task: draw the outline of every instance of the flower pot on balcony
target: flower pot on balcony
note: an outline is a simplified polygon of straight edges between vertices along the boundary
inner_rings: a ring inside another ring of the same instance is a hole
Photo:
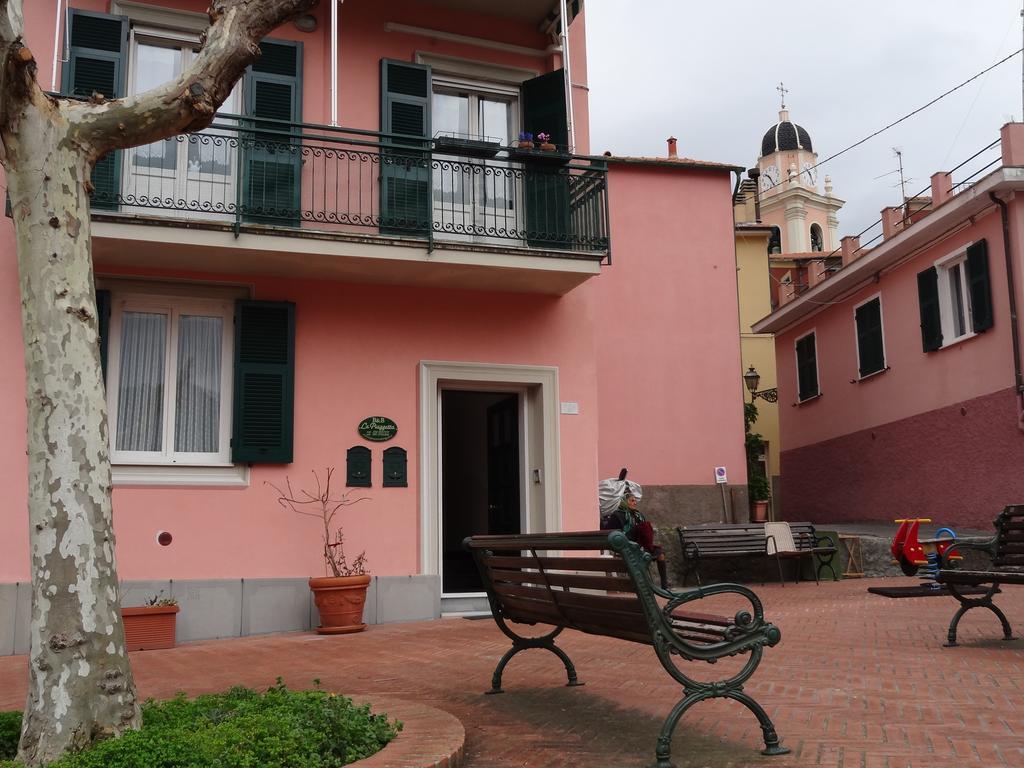
[[[175,644],[176,616],[180,609],[178,605],[155,605],[157,606],[126,607],[121,610],[125,634],[125,648],[129,651],[173,648]]]
[[[548,142],[540,143],[540,149],[543,151],[552,152],[556,151],[557,147],[556,145]]]
[[[370,575],[330,577],[309,578],[309,582],[320,616],[321,624],[317,628],[318,634],[344,634],[365,630],[366,624],[362,622],[362,617]]]

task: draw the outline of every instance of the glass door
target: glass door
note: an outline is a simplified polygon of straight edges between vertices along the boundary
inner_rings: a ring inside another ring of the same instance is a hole
[[[497,237],[505,241],[517,231],[516,222],[517,173],[502,152],[492,159],[488,158],[448,155],[435,152],[433,159],[433,219],[437,228],[446,236],[484,241]],[[510,146],[516,106],[514,97],[470,91],[438,88],[432,96],[432,125],[435,135],[475,141],[496,142],[502,147]]]
[[[218,117],[214,126],[197,133],[174,137],[128,150],[124,170],[123,192],[126,212],[171,215],[185,211],[202,217],[223,218],[230,216],[235,204],[235,184],[237,161],[237,133],[233,127],[235,123]],[[130,75],[130,93],[137,94],[176,78],[196,55],[191,43],[139,35],[133,34],[132,56]],[[222,112],[237,113],[239,102],[238,85],[221,107]]]

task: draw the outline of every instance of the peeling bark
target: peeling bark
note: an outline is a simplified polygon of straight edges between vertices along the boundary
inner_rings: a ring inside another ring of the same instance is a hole
[[[246,67],[258,53],[258,41],[280,23],[315,6],[318,0],[212,0],[205,46],[192,67],[174,81],[131,99],[85,103],[51,99],[36,84],[34,58],[23,41],[22,0],[0,0],[0,160],[6,172],[17,244],[25,358],[28,423],[28,502],[32,578],[29,689],[18,758],[31,767],[51,762],[63,753],[140,726],[141,718],[121,623],[112,521],[111,482],[105,396],[99,353],[97,316],[92,269],[89,197],[93,164],[111,149],[135,146],[206,127]]]

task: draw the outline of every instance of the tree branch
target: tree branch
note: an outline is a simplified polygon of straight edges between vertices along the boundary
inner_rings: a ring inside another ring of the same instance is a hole
[[[285,21],[316,6],[319,0],[212,0],[208,13],[212,24],[205,34],[201,50],[192,65],[174,80],[138,95],[118,100],[76,104],[69,107],[72,138],[95,161],[111,150],[143,145],[182,133],[199,131],[208,126],[246,68],[260,54],[259,43],[263,37]]]
[[[22,42],[24,27],[22,0],[0,0],[0,132],[7,131],[14,117],[33,96],[33,91],[39,91],[35,81],[36,63],[30,50]],[[5,155],[0,145],[0,160]]]

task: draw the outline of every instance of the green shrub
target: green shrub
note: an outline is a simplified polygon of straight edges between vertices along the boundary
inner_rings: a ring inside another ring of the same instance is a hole
[[[336,768],[374,754],[395,737],[402,723],[388,721],[387,716],[371,714],[368,706],[355,706],[349,698],[322,691],[290,691],[279,681],[264,694],[238,686],[225,693],[187,699],[183,694],[164,702],[147,701],[143,706],[143,729],[96,744],[81,753],[69,755],[52,764],[51,768],[261,768]]]
[[[13,759],[17,752],[22,720],[22,712],[0,712],[0,761]]]

